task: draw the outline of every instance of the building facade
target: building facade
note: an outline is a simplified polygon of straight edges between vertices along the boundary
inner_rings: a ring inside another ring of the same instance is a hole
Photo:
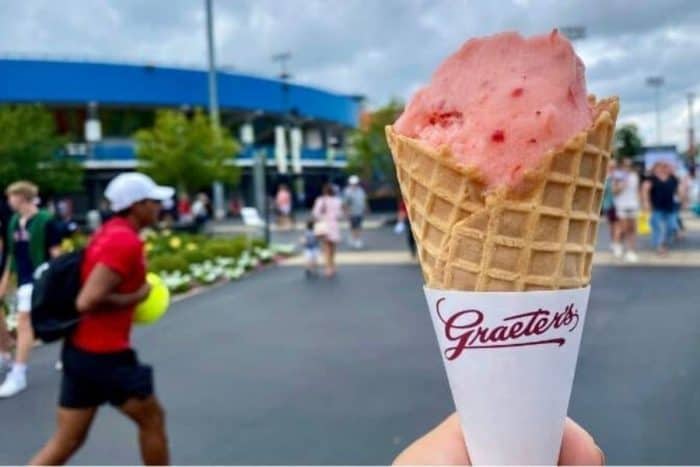
[[[95,207],[107,182],[117,173],[136,169],[135,145],[132,136],[136,130],[152,126],[157,109],[178,109],[188,112],[207,108],[209,95],[206,70],[173,68],[157,66],[59,61],[0,59],[0,104],[41,103],[54,114],[58,131],[69,138],[68,153],[83,165],[86,171],[84,196],[78,203],[85,209]],[[243,145],[234,162],[243,168],[240,186],[227,195],[238,197],[244,204],[254,204],[256,199],[253,172],[254,161],[266,156],[266,191],[271,194],[280,182],[296,186],[299,204],[307,204],[318,192],[323,182],[343,177],[346,164],[345,143],[349,131],[357,126],[361,108],[361,98],[273,79],[220,71],[217,75],[221,122]],[[280,148],[280,138],[285,139]]]

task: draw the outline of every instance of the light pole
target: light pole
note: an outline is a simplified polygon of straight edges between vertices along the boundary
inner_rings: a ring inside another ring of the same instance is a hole
[[[695,153],[694,122],[694,111],[693,107],[695,95],[692,91],[687,94],[688,108],[688,158],[691,163],[694,161]]]
[[[656,143],[661,145],[661,129],[660,106],[660,89],[664,82],[664,78],[661,76],[651,76],[646,78],[646,84],[654,89],[655,108],[656,122]]]
[[[247,152],[251,153],[252,161],[255,205],[259,212],[263,211],[265,219],[264,230],[264,239],[268,246],[270,242],[269,203],[266,186],[267,170],[267,157],[265,151],[254,151],[255,137],[255,133],[254,124],[256,119],[265,113],[261,110],[257,110],[247,116],[245,121],[241,128],[240,135],[240,140],[245,146]]]
[[[219,122],[218,93],[216,69],[215,52],[214,37],[212,0],[205,0],[206,10],[207,47],[208,55],[208,80],[209,102],[209,115],[212,124],[218,128]]]
[[[219,137],[220,124],[218,98],[218,91],[216,67],[213,18],[213,8],[212,4],[213,0],[205,0],[206,14],[207,47],[208,57],[208,82],[209,112],[210,122],[215,132],[215,138]],[[223,186],[221,182],[215,181],[212,186],[215,217],[219,218],[223,218],[225,214],[224,208],[223,191]]]

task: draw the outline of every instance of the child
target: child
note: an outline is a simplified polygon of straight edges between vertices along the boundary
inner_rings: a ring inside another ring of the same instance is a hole
[[[314,219],[309,219],[306,225],[306,229],[304,234],[300,241],[304,248],[304,252],[307,262],[305,273],[307,277],[317,276],[318,259],[320,254],[320,243],[318,238],[314,232]]]

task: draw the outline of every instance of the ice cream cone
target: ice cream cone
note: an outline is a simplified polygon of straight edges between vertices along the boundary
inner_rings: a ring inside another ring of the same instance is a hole
[[[522,182],[515,188],[486,193],[477,168],[459,165],[447,147],[434,149],[416,140],[398,134],[388,125],[386,132],[395,163],[400,186],[418,248],[420,261],[426,285],[434,289],[472,291],[509,291],[550,290],[582,287],[589,284],[606,172],[619,105],[616,97],[594,103],[594,121],[590,128],[572,137],[566,144],[546,154],[539,168],[525,173]]]
[[[416,140],[397,134],[391,126],[386,129],[401,189],[408,211],[426,284],[425,292],[451,389],[464,432],[471,461],[475,464],[556,464],[588,302],[590,277],[607,166],[619,104],[617,97],[594,103],[594,116],[592,126],[545,155],[537,169],[524,172],[521,182],[512,187],[489,191],[477,168],[459,165],[446,146],[436,150]]]

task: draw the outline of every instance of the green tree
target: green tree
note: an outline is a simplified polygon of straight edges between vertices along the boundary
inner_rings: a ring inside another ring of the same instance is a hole
[[[641,154],[642,152],[643,143],[635,124],[627,124],[617,128],[615,135],[615,149],[614,154],[616,158],[629,157],[633,157]]]
[[[136,132],[135,137],[137,146],[136,151],[140,169],[159,183],[175,186],[181,191],[190,193],[208,186],[215,181],[233,184],[238,183],[239,169],[235,164],[235,156],[239,150],[239,145],[225,129],[212,126],[208,118],[198,109],[190,119],[182,112],[171,110],[164,110],[157,113],[154,126],[149,129],[143,129]]]
[[[393,123],[401,112],[403,107],[401,103],[393,100],[385,106],[378,109],[370,114],[364,124],[350,135],[348,153],[348,171],[359,175],[366,180],[378,179],[391,182],[395,187],[396,183],[395,170],[391,153],[386,140],[385,131],[385,126]]]
[[[28,180],[38,185],[43,193],[65,193],[78,190],[82,187],[83,171],[79,164],[68,159],[64,149],[65,139],[57,135],[53,115],[40,105],[1,105],[0,110],[0,188],[18,180]]]

